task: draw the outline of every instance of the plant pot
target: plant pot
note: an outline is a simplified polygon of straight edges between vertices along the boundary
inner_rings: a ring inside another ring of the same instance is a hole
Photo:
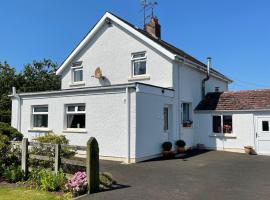
[[[245,146],[244,149],[246,154],[247,154],[251,155],[253,152],[253,147],[251,146]]]
[[[170,150],[171,151],[163,151],[163,156],[166,158],[173,158],[175,156],[175,152]]]
[[[185,151],[185,147],[177,147],[176,151],[177,149],[177,153],[185,153],[186,149]]]

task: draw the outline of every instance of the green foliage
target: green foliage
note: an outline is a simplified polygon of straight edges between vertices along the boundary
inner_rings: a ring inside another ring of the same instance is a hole
[[[166,151],[170,151],[172,148],[172,143],[170,142],[164,142],[162,145],[163,150]]]
[[[100,181],[100,187],[105,189],[113,187],[111,186],[117,182],[113,179],[113,178],[111,174],[106,172],[102,172],[104,173],[100,173],[99,177]]]
[[[4,170],[3,175],[6,180],[11,183],[14,183],[22,180],[23,176],[21,169],[21,167],[17,165],[10,165],[12,166],[7,166]]]
[[[17,140],[22,140],[23,136],[18,130],[12,127],[8,124],[6,123],[0,122],[0,134],[6,135],[9,139],[10,140],[16,139]]]
[[[27,183],[35,187],[35,188],[47,191],[57,191],[64,190],[64,186],[67,180],[67,179],[63,171],[59,171],[56,175],[53,171],[47,169],[41,168],[36,168],[38,169],[33,169],[30,173]]]
[[[64,135],[57,135],[53,133],[50,133],[44,136],[41,136],[34,139],[36,141],[41,143],[45,143],[60,144],[68,144],[69,141],[68,140]]]

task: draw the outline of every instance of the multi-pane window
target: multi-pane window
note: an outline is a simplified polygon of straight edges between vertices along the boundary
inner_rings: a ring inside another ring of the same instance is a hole
[[[232,119],[232,115],[215,115],[217,116],[213,116],[213,133],[219,133],[228,134],[232,133],[233,127]]]
[[[182,103],[182,123],[184,127],[191,127],[192,122],[191,117],[191,104],[189,103]]]
[[[85,128],[85,106],[84,104],[81,104],[77,105],[67,105],[66,107],[66,111],[67,127],[65,128],[76,128],[80,129],[81,128]]]
[[[72,78],[74,83],[77,82],[82,82],[83,80],[83,67],[81,66],[77,67],[72,67]]]
[[[34,106],[32,111],[33,121],[32,127],[35,128],[47,128],[48,126],[48,106]]]
[[[168,131],[169,129],[169,111],[168,107],[164,107],[163,110],[164,121],[163,125],[164,131]]]
[[[138,52],[140,53],[136,53],[132,54],[132,75],[134,76],[145,75],[146,73],[146,52]]]

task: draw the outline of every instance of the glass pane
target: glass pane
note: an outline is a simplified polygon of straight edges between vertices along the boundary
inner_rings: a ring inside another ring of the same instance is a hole
[[[143,53],[137,53],[132,55],[133,60],[134,59],[138,58],[142,58],[145,57],[145,52],[141,52]]]
[[[146,74],[146,61],[136,61],[138,62],[134,62],[134,75],[141,75]]]
[[[70,112],[75,111],[75,106],[68,106],[68,111],[72,111]]]
[[[79,70],[74,70],[74,82],[84,81],[83,80],[83,70],[81,69]]]
[[[164,107],[164,112],[163,110],[164,114],[164,129],[165,131],[168,130],[168,120],[169,122],[168,117],[168,107]]]
[[[189,113],[189,104],[187,103],[183,103],[183,122],[185,122],[190,120]]]
[[[262,121],[262,131],[269,131],[269,121]]]
[[[34,107],[34,112],[48,112],[48,107],[46,106],[40,107],[42,106],[37,106],[39,107]]]
[[[85,111],[85,106],[78,106],[78,111]]]
[[[221,133],[221,116],[213,116],[213,132],[216,133]]]
[[[48,115],[46,114],[42,115],[33,115],[33,127],[46,127],[47,129],[48,125]]]
[[[70,115],[71,114],[67,115],[67,128],[85,128],[85,114],[82,114]]]
[[[232,116],[223,116],[223,133],[232,133]]]

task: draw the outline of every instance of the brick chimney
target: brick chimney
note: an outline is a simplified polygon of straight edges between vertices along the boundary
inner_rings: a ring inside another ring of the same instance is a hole
[[[161,37],[161,26],[158,22],[158,19],[156,17],[152,17],[149,23],[147,24],[145,24],[144,29],[144,30],[150,34],[154,37],[158,39],[162,38]]]

